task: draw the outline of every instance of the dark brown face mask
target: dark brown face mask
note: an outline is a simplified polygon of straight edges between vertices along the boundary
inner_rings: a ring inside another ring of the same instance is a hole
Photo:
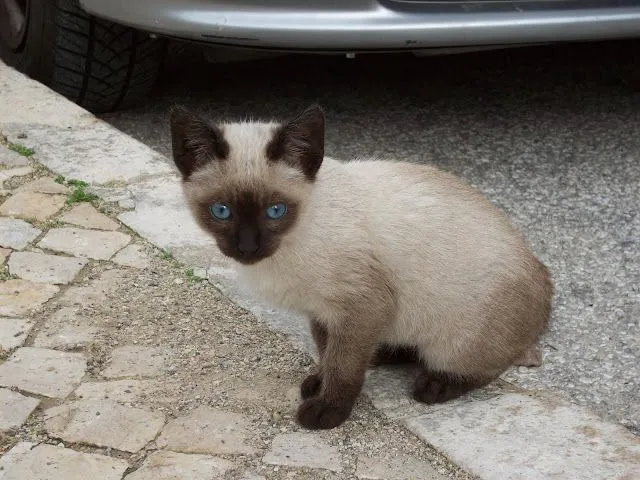
[[[283,235],[292,228],[298,218],[298,205],[286,196],[277,192],[268,193],[254,192],[233,192],[219,199],[212,198],[208,203],[199,205],[201,221],[213,235],[222,253],[243,264],[250,265],[270,256],[278,249]]]

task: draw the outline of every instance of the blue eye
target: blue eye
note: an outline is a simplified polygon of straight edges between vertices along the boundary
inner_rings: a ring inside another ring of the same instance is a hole
[[[220,220],[226,220],[230,218],[231,214],[231,209],[227,205],[220,203],[215,203],[209,207],[210,212],[213,217]]]
[[[266,209],[266,213],[267,217],[274,220],[279,219],[283,217],[287,211],[287,206],[283,203],[278,203],[271,206]]]

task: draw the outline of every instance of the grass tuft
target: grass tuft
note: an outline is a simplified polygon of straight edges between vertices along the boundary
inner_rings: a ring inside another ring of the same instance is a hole
[[[21,144],[15,143],[9,143],[8,145],[9,149],[10,149],[25,157],[31,157],[35,152],[34,150]]]
[[[193,268],[188,268],[185,273],[187,277],[191,282],[198,283],[204,281],[205,279],[201,277],[196,275]]]

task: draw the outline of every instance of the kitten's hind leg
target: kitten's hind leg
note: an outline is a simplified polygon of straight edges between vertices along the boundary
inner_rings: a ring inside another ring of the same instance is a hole
[[[490,377],[481,378],[475,377],[465,377],[458,375],[441,372],[435,372],[424,369],[418,376],[415,381],[413,394],[413,398],[417,401],[428,404],[441,403],[461,396],[472,390],[480,387],[489,383],[493,379]]]

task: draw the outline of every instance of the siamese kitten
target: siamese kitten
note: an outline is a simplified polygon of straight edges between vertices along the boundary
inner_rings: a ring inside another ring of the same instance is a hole
[[[434,167],[404,163],[361,160],[344,163],[324,157],[324,116],[319,107],[313,106],[288,123],[210,123],[178,107],[172,112],[171,123],[174,160],[183,177],[184,191],[197,222],[214,237],[222,253],[234,260],[240,277],[259,295],[274,304],[308,315],[321,360],[301,386],[302,401],[296,416],[302,426],[313,429],[334,428],[347,419],[363,385],[365,372],[372,361],[392,361],[396,355],[415,355],[423,367],[414,384],[414,399],[431,404],[446,401],[493,380],[534,346],[549,317],[553,288],[547,268],[539,262],[506,216],[473,188]]]

